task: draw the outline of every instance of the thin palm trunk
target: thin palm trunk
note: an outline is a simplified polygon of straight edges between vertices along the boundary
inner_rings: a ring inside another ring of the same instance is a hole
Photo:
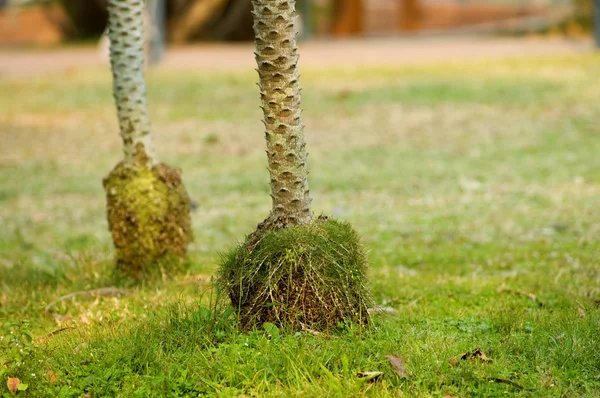
[[[119,124],[124,150],[124,160],[118,164],[104,180],[104,185],[107,195],[107,217],[116,252],[118,270],[135,276],[161,258],[170,253],[180,257],[184,256],[188,244],[192,239],[189,198],[182,182],[180,170],[158,162],[151,136],[144,75],[144,0],[108,0],[109,22],[110,54],[113,77],[115,102],[117,107]]]
[[[301,101],[299,81],[297,46],[298,22],[294,0],[253,0],[253,7],[256,53],[256,59],[260,81],[261,95],[267,145],[268,167],[270,173],[273,204],[271,217],[282,222],[286,225],[306,224],[311,218],[308,182],[307,160],[301,116]]]
[[[150,132],[150,123],[147,104],[144,71],[144,37],[143,30],[144,0],[108,0],[109,22],[110,55],[113,77],[114,95],[118,112],[120,132],[124,145],[125,163],[133,163],[142,159],[148,167],[157,163],[154,146]]]
[[[365,285],[366,256],[356,233],[349,224],[321,217],[311,220],[306,151],[301,118],[301,104],[296,40],[298,29],[294,0],[253,0],[253,7],[257,69],[259,74],[273,205],[270,216],[236,249],[224,260],[218,281],[219,290],[227,291],[232,305],[238,309],[242,328],[247,329],[269,322],[298,329],[328,330],[350,319],[365,324],[370,320],[367,310],[368,295]]]

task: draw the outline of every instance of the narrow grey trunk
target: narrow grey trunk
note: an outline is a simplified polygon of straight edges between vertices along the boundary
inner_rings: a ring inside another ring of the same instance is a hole
[[[150,132],[150,124],[147,105],[144,72],[144,39],[143,30],[144,8],[144,0],[108,0],[109,22],[110,55],[113,77],[114,95],[118,112],[120,131],[124,145],[125,163],[131,163],[141,160],[149,166],[156,163],[155,151]]]
[[[301,117],[301,100],[299,83],[298,60],[296,40],[298,29],[298,18],[296,13],[294,0],[253,0],[253,9],[257,68],[259,76],[267,146],[268,168],[270,173],[273,204],[272,217],[281,219],[291,225],[307,223],[311,219],[306,152]]]

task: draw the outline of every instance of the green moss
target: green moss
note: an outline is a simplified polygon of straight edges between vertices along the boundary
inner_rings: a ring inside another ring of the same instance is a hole
[[[217,283],[221,291],[228,295],[232,305],[239,310],[241,326],[245,329],[268,322],[298,330],[305,328],[323,330],[334,328],[340,323],[352,321],[364,324],[369,320],[367,309],[370,300],[366,285],[367,260],[358,236],[349,223],[320,218],[308,224],[277,229],[266,227],[264,223],[240,245],[225,256],[220,269]]]
[[[118,270],[123,273],[135,276],[166,255],[170,253],[182,258],[185,254],[187,245],[192,239],[190,216],[190,201],[181,179],[180,171],[162,163],[150,168],[132,165],[120,162],[103,181],[107,196],[107,217],[116,252]]]

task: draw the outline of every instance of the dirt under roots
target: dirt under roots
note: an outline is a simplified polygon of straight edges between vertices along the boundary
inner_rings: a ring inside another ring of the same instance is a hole
[[[193,238],[190,217],[190,200],[181,178],[181,172],[177,169],[161,163],[151,168],[120,162],[103,181],[107,197],[107,217],[116,252],[117,262],[117,271],[127,275],[137,277],[159,260],[169,255],[181,258],[185,255],[187,247]]]
[[[270,322],[286,329],[299,330],[308,329],[321,331],[329,330],[347,322],[368,324],[370,319],[367,310],[370,300],[366,284],[367,260],[358,236],[350,224],[321,217],[305,225],[282,227],[276,222],[266,220],[239,246],[225,257],[220,269],[217,283],[220,291],[228,295],[232,305],[239,310],[240,324],[244,330]]]

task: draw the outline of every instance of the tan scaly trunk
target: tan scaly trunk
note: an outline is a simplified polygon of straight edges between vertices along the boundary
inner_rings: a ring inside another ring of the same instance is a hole
[[[297,46],[298,18],[296,13],[294,0],[253,0],[253,7],[256,53],[256,59],[260,81],[261,95],[267,145],[268,167],[270,173],[273,204],[271,217],[282,222],[286,225],[306,224],[311,218],[308,182],[307,159],[301,117],[301,101],[299,81]]]

